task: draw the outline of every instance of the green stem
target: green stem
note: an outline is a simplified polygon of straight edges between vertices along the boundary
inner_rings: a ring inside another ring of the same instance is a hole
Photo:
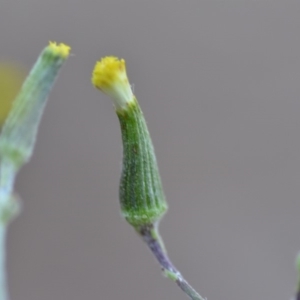
[[[7,225],[5,224],[1,224],[0,227],[0,300],[7,300],[9,299],[8,292],[7,281],[6,262],[6,241]]]
[[[143,226],[138,229],[139,233],[154,255],[162,268],[163,271],[166,276],[173,281],[180,287],[183,292],[193,300],[205,300],[185,279],[172,263],[166,253],[162,240],[159,235],[157,225],[149,225],[147,226]]]
[[[6,267],[6,234],[8,225],[6,221],[4,216],[6,215],[5,210],[10,197],[13,185],[15,173],[12,169],[10,164],[7,163],[5,159],[2,159],[0,167],[0,300],[8,300],[7,276]]]
[[[0,165],[0,207],[5,207],[11,196],[13,192],[13,190],[15,179],[17,173],[17,169],[14,163],[10,160],[3,157],[2,157]]]
[[[5,158],[2,157],[0,167],[0,300],[9,300],[8,291],[7,281],[6,258],[6,238],[7,230],[9,223],[12,219],[18,212],[18,203],[17,199],[13,195],[13,189],[15,178],[17,171],[15,164]]]

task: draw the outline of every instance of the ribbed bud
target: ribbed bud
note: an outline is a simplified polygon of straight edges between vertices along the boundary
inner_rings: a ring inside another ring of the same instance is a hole
[[[136,228],[157,223],[167,210],[167,205],[164,195],[155,155],[152,143],[143,114],[135,97],[132,92],[127,76],[124,60],[111,56],[104,58],[96,63],[92,77],[92,82],[94,86],[112,98],[120,122],[123,145],[123,166],[121,178],[119,195],[122,213],[126,220]]]
[[[120,183],[119,196],[122,214],[125,218],[137,231],[154,255],[159,263],[165,275],[176,283],[183,291],[187,295],[193,300],[205,300],[197,292],[183,277],[171,262],[167,255],[163,242],[158,231],[158,223],[168,208],[163,191],[157,163],[150,135],[142,112],[136,98],[133,94],[127,76],[124,60],[113,57],[106,57],[96,63],[92,76],[92,82],[94,86],[112,98],[120,123],[123,145],[123,165]]]
[[[152,143],[143,114],[136,99],[125,110],[117,112],[121,127],[123,146],[123,166],[120,184],[120,200],[122,212],[126,220],[135,227],[139,227],[145,225],[153,224],[163,216],[167,209],[167,205],[164,194],[155,155]]]

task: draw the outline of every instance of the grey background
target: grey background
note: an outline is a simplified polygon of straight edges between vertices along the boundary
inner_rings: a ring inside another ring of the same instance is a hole
[[[118,185],[121,164],[121,150],[119,126],[111,101],[91,86],[90,77],[95,61],[103,56],[113,54],[126,59],[130,80],[146,116],[152,136],[170,209],[160,227],[171,258],[188,280],[206,297],[211,300],[224,299],[290,299],[295,290],[296,276],[294,261],[300,246],[299,232],[300,192],[300,1],[261,1],[118,0],[0,0],[0,58],[18,61],[30,67],[49,39],[71,44],[74,55],[68,61],[50,97],[40,129],[34,157],[19,175],[16,188],[23,198],[24,209],[22,214],[10,227],[8,239],[8,268],[12,300],[83,299],[185,299],[184,295],[174,284],[161,276],[160,269],[143,243],[119,216]]]

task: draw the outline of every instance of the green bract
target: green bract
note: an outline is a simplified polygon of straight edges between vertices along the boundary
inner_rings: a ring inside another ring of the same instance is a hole
[[[167,207],[159,173],[155,155],[152,143],[143,114],[136,99],[132,102],[124,109],[116,112],[120,122],[123,145],[123,166],[120,184],[120,200],[122,213],[127,221],[132,225],[136,227],[152,224],[160,220],[166,211]]]

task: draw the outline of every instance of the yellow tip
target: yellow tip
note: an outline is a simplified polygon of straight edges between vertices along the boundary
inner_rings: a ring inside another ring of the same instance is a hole
[[[68,57],[70,53],[71,47],[67,45],[62,43],[58,44],[55,42],[51,42],[50,40],[48,48],[51,49],[55,55],[61,56],[62,58],[66,58]]]
[[[128,103],[132,101],[134,97],[128,80],[126,71],[125,60],[113,56],[109,56],[103,58],[97,62],[94,68],[92,76],[92,84],[103,92],[109,96],[113,98],[116,108],[123,108]]]
[[[109,87],[115,83],[121,73],[126,73],[125,63],[124,59],[119,59],[113,56],[103,57],[100,61],[99,60],[96,64],[94,69],[92,78],[92,82],[95,87],[100,89]],[[126,77],[125,81],[127,80],[127,83],[128,82],[127,78]]]

